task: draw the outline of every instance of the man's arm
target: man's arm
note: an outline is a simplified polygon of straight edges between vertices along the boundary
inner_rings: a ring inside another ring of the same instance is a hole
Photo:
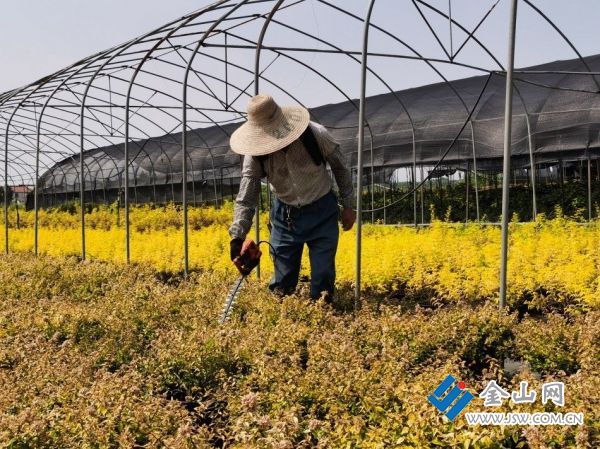
[[[229,229],[229,233],[232,239],[237,240],[244,240],[251,227],[260,192],[261,186],[260,180],[264,175],[261,164],[252,157],[248,156],[244,158],[239,191],[236,198],[234,208],[234,217],[233,222]]]
[[[353,208],[355,201],[354,191],[350,169],[346,165],[344,158],[341,152],[339,144],[323,126],[315,123],[311,123],[313,131],[323,155],[330,166],[339,190],[340,200],[343,206],[342,217],[342,223],[344,230],[349,230],[352,226],[356,218]]]

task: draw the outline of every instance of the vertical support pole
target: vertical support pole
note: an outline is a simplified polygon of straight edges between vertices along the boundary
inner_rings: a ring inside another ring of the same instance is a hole
[[[259,95],[260,67],[260,58],[263,44],[267,29],[273,18],[273,17],[283,2],[283,0],[278,0],[270,12],[263,25],[257,43],[255,58],[254,83],[254,94]],[[257,243],[260,242],[260,205],[261,201],[260,198],[255,210],[255,238]],[[256,268],[257,278],[260,279],[261,275],[260,261]],[[270,189],[268,181],[267,183],[267,190]],[[261,187],[261,195],[262,193],[262,185]]]
[[[195,207],[197,206],[196,193],[196,182],[194,173],[194,169],[192,166],[192,190],[193,202],[193,206]]]
[[[40,147],[40,140],[41,122],[43,115],[43,111],[37,122],[36,143],[35,179],[34,190],[34,255],[38,256],[39,228],[39,183],[39,169]]]
[[[478,178],[477,165],[477,161],[475,145],[474,128],[473,122],[471,120],[472,142],[473,159],[474,181],[475,198],[476,210],[476,219],[479,224],[480,221],[480,216],[479,197]]]
[[[467,160],[467,166],[465,174],[466,195],[465,214],[465,223],[468,223],[469,217],[469,204],[470,172],[470,161]]]
[[[125,133],[124,156],[124,213],[125,235],[125,241],[126,263],[130,264],[130,226],[129,203],[129,143],[130,139],[129,132],[129,108],[131,93],[129,90],[126,102],[125,121]]]
[[[443,178],[440,173],[440,175],[437,179],[437,183],[438,191],[440,202],[440,217],[444,217],[445,215],[446,209],[443,207],[445,206],[444,199],[444,193]],[[447,188],[449,189],[449,181],[447,184]]]
[[[588,221],[592,222],[592,191],[591,186],[592,188],[591,181],[591,158],[589,153],[588,152],[587,159],[587,186],[588,208]]]
[[[561,207],[563,210],[563,214],[565,211],[565,202],[564,181],[564,166],[562,158],[560,158],[558,164],[558,177],[560,185],[561,199]]]
[[[425,186],[423,183],[420,188],[420,196],[421,216],[421,224],[424,224],[424,192]],[[423,182],[424,178],[424,173],[423,166],[421,163],[420,168],[420,182]]]
[[[435,204],[435,199],[433,189],[433,181],[431,177],[430,176],[428,180],[429,188],[429,192],[430,202],[433,202],[434,206]],[[430,215],[430,222],[432,218],[431,212]]]
[[[224,200],[223,196],[224,198],[223,177],[223,167],[220,167],[220,178],[219,193],[219,197],[221,201],[221,205],[222,204]]]
[[[38,87],[32,90],[20,101],[18,106],[14,108],[9,119],[6,124],[4,139],[5,148],[4,149],[4,210],[5,232],[5,250],[6,254],[9,254],[9,210],[8,212],[9,205],[8,164],[9,133],[12,121],[18,111],[29,98],[34,93],[42,86],[46,83],[45,82],[38,85]],[[21,93],[26,87],[14,92],[9,98]]]
[[[218,197],[219,187],[217,182],[216,169],[214,162],[214,158],[212,154],[212,152],[209,148],[209,154],[211,158],[211,167],[213,182],[213,191],[215,204],[215,208],[219,209],[219,201]]]
[[[156,188],[156,172],[154,166],[154,161],[152,164],[153,179],[153,183],[152,190],[153,188],[152,199],[153,203],[155,204],[157,203]]]
[[[233,6],[207,29],[197,43],[187,64],[182,85],[183,89],[182,98],[182,183],[183,223],[184,245],[184,277],[187,279],[189,264],[188,227],[187,194],[187,160],[188,154],[187,129],[188,82],[194,59],[206,39],[215,29],[224,20],[231,14],[245,4],[248,0],[241,0],[238,4]],[[225,3],[223,0],[213,4],[212,8]],[[213,179],[214,177],[214,167],[213,169]]]
[[[448,0],[448,6],[449,12],[448,17],[449,27],[450,47],[450,60],[452,61],[454,56],[453,49],[453,39],[452,18],[452,8],[451,1],[453,0]]]
[[[226,110],[230,109],[229,108],[229,98],[228,93],[229,89],[228,76],[228,64],[229,66],[228,57],[228,33],[224,31],[224,54],[225,74],[224,72],[225,80],[225,102]]]
[[[362,56],[360,90],[360,98],[358,128],[357,171],[357,201],[356,244],[355,297],[355,309],[358,305],[358,303],[361,293],[361,268],[362,246],[362,188],[363,160],[365,121],[365,104],[367,76],[368,42],[369,36],[370,22],[375,0],[371,0],[369,4],[364,23]]]
[[[171,191],[172,197],[171,201],[174,205],[176,201],[175,190],[175,184],[173,168],[170,159],[169,162],[170,175],[171,183]]]
[[[189,271],[189,245],[188,213],[187,190],[187,164],[188,154],[187,133],[187,86],[185,86],[184,90],[186,98],[183,102],[182,139],[182,198],[183,220],[183,227],[184,251],[183,258],[184,278],[187,279]],[[213,169],[213,181],[214,179],[214,167]]]
[[[80,156],[79,154],[80,162],[79,166],[80,190],[80,213],[81,235],[81,257],[84,262],[86,259],[86,243],[85,220],[85,184],[84,161],[84,148],[85,140],[84,131],[85,109],[85,96],[82,101],[80,131]]]
[[[530,160],[531,172],[530,179],[531,177],[532,195],[533,219],[535,222],[537,215],[537,200],[536,181],[535,160],[533,150],[533,138],[531,130],[530,120],[528,114],[526,114],[526,122],[528,133],[528,143]]]
[[[385,225],[387,222],[387,210],[386,203],[387,205],[386,198],[386,194],[387,186],[385,182],[386,178],[385,177],[385,167],[383,170],[383,183],[382,181],[383,189],[383,224]]]
[[[5,141],[4,162],[4,214],[5,248],[5,253],[9,255],[9,230],[8,197],[9,193],[8,180],[8,140]],[[6,134],[8,135],[8,124]]]
[[[412,173],[413,187],[412,185],[413,191],[413,222],[416,229],[418,224],[417,217],[417,192],[416,169],[416,146],[414,136],[414,130],[413,132],[413,156]]]
[[[371,193],[374,187],[372,183],[369,183],[367,186],[367,191],[368,197],[372,197]],[[371,224],[374,224],[374,213],[372,205],[371,207]],[[370,203],[372,204],[372,202]]]
[[[508,58],[506,80],[505,114],[504,133],[504,147],[502,201],[502,219],[501,242],[500,286],[500,291],[499,306],[501,311],[506,307],[507,276],[508,237],[509,211],[509,198],[511,154],[512,124],[512,108],[513,76],[516,32],[517,4],[518,0],[511,0],[511,7],[509,27],[508,50]]]
[[[370,130],[370,180],[371,178],[370,186],[371,208],[371,223],[374,224],[375,222],[375,205],[374,201],[375,195],[374,170],[373,144],[373,136]]]

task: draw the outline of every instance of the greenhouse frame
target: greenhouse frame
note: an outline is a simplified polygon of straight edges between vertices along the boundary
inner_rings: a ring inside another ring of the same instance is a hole
[[[584,57],[550,17],[531,0],[508,0],[511,15],[505,29],[509,44],[508,58],[497,56],[478,36],[503,2],[499,0],[487,1],[474,25],[463,24],[452,15],[452,0],[444,11],[431,1],[415,0],[406,4],[422,21],[424,32],[437,46],[441,56],[429,57],[399,32],[372,19],[379,2],[369,0],[356,13],[345,2],[330,0],[221,0],[131,40],[88,57],[39,80],[0,95],[0,119],[6,253],[10,252],[8,214],[11,188],[32,185],[31,206],[35,211],[34,252],[39,253],[37,210],[75,199],[81,203],[81,258],[86,259],[85,204],[120,200],[125,210],[126,260],[130,260],[129,208],[133,202],[180,202],[183,212],[184,258],[182,270],[187,274],[189,266],[187,210],[190,204],[214,202],[235,194],[240,175],[241,159],[228,148],[229,135],[245,120],[245,101],[258,92],[272,92],[279,100],[306,106],[323,90],[339,100],[331,104],[310,107],[312,119],[326,126],[339,141],[353,173],[358,193],[356,296],[360,296],[361,227],[363,218],[411,201],[414,225],[423,220],[423,190],[428,182],[452,169],[465,173],[467,202],[466,220],[469,216],[469,200],[475,208],[472,218],[479,221],[480,173],[503,173],[501,307],[505,297],[510,169],[524,170],[530,187],[532,216],[536,217],[536,167],[551,163],[576,162],[587,183],[587,218],[593,219],[591,181],[600,153],[600,55]],[[517,6],[534,15],[572,50],[573,59],[514,70]],[[351,45],[309,30],[303,8],[325,22],[335,17],[358,37]],[[398,69],[406,65],[428,71],[439,80],[432,85],[400,90],[394,87]],[[376,207],[373,192],[401,170],[407,189]],[[314,84],[312,95],[301,89],[290,74],[300,72]],[[476,75],[450,81],[448,69]],[[485,57],[489,63],[483,68],[462,55]],[[335,75],[343,71],[354,74],[338,81]],[[367,95],[368,86],[377,84],[377,94]],[[256,221],[256,239],[260,240],[260,226]]]

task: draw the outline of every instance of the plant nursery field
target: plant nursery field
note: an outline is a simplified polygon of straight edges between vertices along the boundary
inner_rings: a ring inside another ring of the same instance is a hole
[[[364,264],[365,294],[355,311],[352,293],[354,233],[343,233],[338,254],[339,291],[333,305],[307,300],[305,281],[296,295],[281,300],[267,293],[263,280],[247,282],[228,324],[218,324],[222,302],[235,276],[228,260],[227,228],[232,209],[193,209],[190,213],[191,260],[194,270],[187,281],[182,278],[180,212],[173,206],[165,208],[144,207],[132,209],[132,265],[123,264],[124,240],[122,221],[111,208],[100,208],[87,214],[89,261],[79,261],[80,230],[76,211],[43,212],[40,216],[40,258],[29,253],[33,244],[32,213],[20,212],[18,228],[14,211],[10,218],[10,254],[0,258],[0,447],[15,448],[434,448],[600,448],[600,258],[600,227],[596,222],[586,226],[561,218],[511,226],[509,309],[500,315],[497,305],[499,229],[475,225],[459,226],[438,222],[426,229],[367,226],[364,230]],[[564,382],[565,407],[548,403],[521,404],[505,401],[495,412],[571,412],[584,414],[582,426],[488,426],[468,424],[463,413],[451,422],[426,399],[449,373],[461,380],[476,396],[467,411],[485,410],[478,394],[493,380],[508,391],[518,391],[522,380],[539,393],[546,382]],[[520,362],[517,369],[505,371],[505,360]],[[271,262],[265,257],[264,272],[271,271]]]
[[[436,220],[431,228],[417,229],[409,227],[378,226],[366,225],[363,229],[363,281],[368,292],[373,294],[452,301],[478,301],[496,298],[498,288],[500,228],[471,224],[458,226]],[[585,225],[563,218],[547,220],[540,213],[537,223],[512,224],[509,257],[509,300],[515,305],[563,305],[567,304],[598,305],[600,300],[600,221]],[[181,211],[173,205],[155,208],[147,206],[131,209],[131,257],[133,262],[148,264],[161,272],[176,273],[182,271],[183,247]],[[192,269],[212,271],[227,275],[234,275],[235,269],[229,259],[229,238],[227,230],[232,214],[232,206],[229,202],[222,208],[192,208],[189,213],[190,233],[190,264]],[[90,259],[122,263],[125,258],[125,232],[123,228],[123,212],[109,207],[99,207],[86,215],[87,241],[87,254]],[[79,255],[81,250],[81,236],[78,210],[67,211],[40,211],[39,252],[53,256]],[[18,229],[16,215],[13,210],[10,219],[9,242],[11,250],[19,252],[33,251],[33,212],[20,212]],[[341,232],[337,261],[338,281],[342,286],[353,283],[355,267],[355,232]],[[272,262],[264,256],[263,271],[267,277],[272,271]],[[261,238],[268,239],[265,214]],[[308,268],[308,258],[305,250],[303,267]],[[0,245],[4,247],[4,233],[0,233]],[[252,230],[248,237],[255,237]]]

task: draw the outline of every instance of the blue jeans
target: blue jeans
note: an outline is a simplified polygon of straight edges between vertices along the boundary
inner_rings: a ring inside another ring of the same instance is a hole
[[[287,205],[276,198],[270,212],[270,217],[272,225],[270,240],[275,252],[271,248],[271,253],[274,259],[275,271],[269,287],[273,291],[278,291],[284,294],[290,294],[294,292],[297,286],[304,244],[308,245],[311,270],[310,293],[312,299],[318,299],[323,291],[328,291],[330,298],[334,291],[335,277],[335,258],[339,236],[339,228],[338,224],[339,210],[335,194],[331,191],[311,204],[300,208]]]

